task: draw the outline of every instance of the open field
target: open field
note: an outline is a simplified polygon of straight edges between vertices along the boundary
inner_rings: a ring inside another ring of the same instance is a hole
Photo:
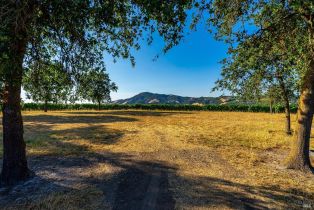
[[[287,137],[284,133],[284,114],[218,112],[189,112],[143,111],[133,111],[68,111],[44,113],[40,111],[24,112],[25,134],[30,167],[36,174],[35,178],[9,191],[5,190],[0,191],[0,208],[11,209],[171,209],[246,209],[250,208],[261,209],[269,208],[282,209],[314,208],[314,175],[305,174],[281,168],[293,137]]]

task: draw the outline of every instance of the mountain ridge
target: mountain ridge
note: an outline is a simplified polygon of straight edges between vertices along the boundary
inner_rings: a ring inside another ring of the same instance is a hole
[[[114,104],[193,104],[198,105],[198,104],[202,105],[211,104],[224,104],[229,103],[233,101],[235,101],[235,97],[231,96],[208,97],[195,97],[181,96],[170,94],[163,94],[147,92],[142,92],[130,98],[113,101]]]

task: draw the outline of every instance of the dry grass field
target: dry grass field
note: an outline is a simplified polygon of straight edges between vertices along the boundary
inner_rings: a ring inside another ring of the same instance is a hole
[[[314,208],[314,175],[301,173],[284,169],[282,165],[293,137],[287,137],[284,133],[284,114],[209,112],[177,112],[128,110],[130,111],[88,111],[38,112],[24,112],[25,134],[30,167],[36,174],[35,178],[13,189],[0,191],[0,208],[9,209],[150,209],[154,206],[158,209],[278,209],[287,209]],[[312,150],[314,145],[312,140]]]

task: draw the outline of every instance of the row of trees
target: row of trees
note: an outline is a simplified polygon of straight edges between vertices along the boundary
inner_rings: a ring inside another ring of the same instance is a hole
[[[130,49],[140,49],[139,42],[144,36],[150,44],[154,34],[158,33],[165,41],[164,53],[179,43],[184,34],[188,11],[192,8],[194,13],[192,27],[196,26],[200,20],[206,19],[209,27],[218,40],[223,40],[230,45],[230,57],[225,60],[222,81],[218,82],[218,87],[229,89],[243,95],[268,91],[272,95],[275,89],[279,89],[283,100],[288,104],[287,96],[293,93],[295,88],[299,91],[298,126],[296,130],[296,135],[287,164],[288,168],[305,171],[313,171],[310,161],[309,152],[309,146],[314,107],[314,0],[173,0],[169,1],[151,0],[136,0],[110,1],[88,0],[81,1],[35,0],[14,1],[10,0],[0,0],[0,70],[1,80],[4,84],[3,101],[3,143],[4,147],[3,166],[0,180],[2,184],[9,185],[29,178],[31,174],[28,168],[25,152],[25,145],[23,137],[23,124],[21,112],[20,97],[22,81],[26,70],[39,60],[57,60],[47,69],[59,65],[79,81],[86,69],[93,69],[100,63],[105,52],[115,57],[120,57],[128,59],[134,64],[134,59],[130,53]],[[30,74],[30,79],[36,78]]]
[[[117,91],[117,86],[110,79],[104,68],[99,67],[82,71],[79,76],[77,75],[72,75],[67,72],[60,63],[48,61],[46,62],[39,62],[37,61],[25,69],[23,80],[23,87],[26,92],[26,97],[36,102],[40,102],[44,103],[44,111],[47,112],[47,106],[49,102],[56,103],[63,103],[67,104],[68,102],[73,103],[79,100],[91,101],[98,104],[98,109],[102,103],[111,101],[110,94],[111,91]]]
[[[269,112],[269,106],[265,105],[249,104],[251,105],[241,104],[231,104],[221,105],[215,104],[205,105],[199,106],[201,105],[177,104],[119,104],[108,103],[100,105],[100,110],[126,110],[130,109],[149,110],[162,110],[167,111],[171,110],[184,111],[210,111],[233,112],[260,112],[265,113]],[[99,109],[99,105],[95,104],[87,103],[76,103],[74,104],[48,104],[48,110],[91,110]],[[38,103],[24,103],[22,107],[23,110],[29,110],[27,111],[36,110],[44,110],[44,104]],[[282,113],[285,111],[283,106],[277,104],[273,107],[274,109],[274,113]],[[291,112],[295,114],[297,110],[297,106],[291,106]]]

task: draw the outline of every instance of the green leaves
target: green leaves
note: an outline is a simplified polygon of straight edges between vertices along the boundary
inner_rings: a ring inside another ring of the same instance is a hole
[[[103,68],[97,67],[99,68],[90,69],[79,76],[77,87],[77,94],[80,99],[91,101],[99,104],[105,102],[109,102],[111,101],[110,94],[111,91],[117,91],[118,88],[115,83],[111,82],[108,75]]]
[[[203,106],[193,105],[183,105],[161,104],[137,104],[133,105],[129,104],[102,104],[99,109],[106,110],[124,110],[129,109],[152,110],[160,110],[183,111],[216,111],[239,112],[269,112],[269,106],[259,105],[240,105],[242,104],[236,105],[231,104],[229,105],[207,105]],[[48,104],[48,109],[51,110],[94,110],[99,108],[97,105],[93,104]],[[23,106],[23,110],[42,110],[45,104],[33,103],[25,103]],[[274,107],[275,113],[282,113],[285,111],[283,106],[278,105]],[[296,113],[297,108],[294,104],[291,108],[291,113]]]
[[[289,98],[294,98],[297,94],[304,79],[305,72],[309,71],[309,61],[313,60],[314,54],[314,36],[314,25],[313,18],[308,18],[314,16],[313,10],[314,2],[309,0],[303,1],[281,1],[273,0],[269,1],[261,0],[254,1],[248,0],[214,0],[210,1],[198,1],[203,5],[210,5],[210,8],[203,6],[201,12],[205,12],[209,15],[208,22],[208,27],[215,27],[217,32],[216,37],[230,44],[229,56],[223,61],[222,78],[216,84],[215,90],[220,89],[226,89],[239,96],[250,99],[260,97],[271,94],[279,85],[279,78],[283,81],[286,90],[289,94]]]
[[[70,98],[72,91],[74,83],[71,77],[62,67],[59,63],[42,62],[38,62],[32,63],[26,71],[24,76],[23,83],[23,88],[27,93],[27,97],[32,100],[38,102],[55,102],[53,103],[67,102]]]
[[[152,40],[153,34],[158,33],[165,41],[164,51],[168,50],[179,43],[182,38],[186,17],[186,9],[191,6],[193,0],[173,0],[169,1],[151,0],[124,0],[120,1],[98,0],[70,1],[49,0],[37,1],[32,0],[18,1],[9,1],[1,0],[0,20],[1,24],[0,29],[0,63],[2,67],[4,62],[8,62],[12,65],[14,58],[6,59],[6,56],[16,54],[11,45],[21,37],[26,43],[26,50],[24,54],[24,66],[27,67],[34,61],[42,59],[59,62],[70,74],[75,75],[87,68],[93,68],[98,65],[102,65],[104,53],[111,55],[115,59],[120,58],[129,59],[133,65],[136,63],[132,54],[133,49],[140,49],[140,39],[146,39],[149,44]],[[9,64],[8,68],[1,68],[2,72],[9,72]]]

